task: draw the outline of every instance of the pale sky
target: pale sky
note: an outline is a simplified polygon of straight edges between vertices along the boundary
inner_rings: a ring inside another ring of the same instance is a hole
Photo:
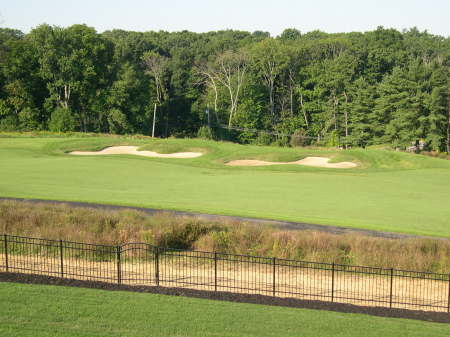
[[[116,28],[138,31],[160,30],[173,31],[188,30],[196,32],[204,32],[213,30],[234,29],[249,31],[261,30],[270,32],[272,36],[278,35],[286,28],[297,28],[303,33],[317,29],[327,32],[342,32],[374,30],[379,25],[400,30],[414,26],[438,35],[450,36],[450,0],[289,0],[146,0],[130,0],[126,1],[108,0],[3,0],[0,4],[0,26],[19,29],[26,33],[32,28],[42,23],[64,27],[77,23],[84,23],[95,28],[100,32]]]

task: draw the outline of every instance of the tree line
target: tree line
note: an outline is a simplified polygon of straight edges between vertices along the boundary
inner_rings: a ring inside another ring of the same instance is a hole
[[[210,136],[221,137],[245,143],[289,145],[289,135],[295,135],[298,144],[317,144],[345,147],[362,147],[375,144],[390,144],[401,149],[420,139],[428,150],[450,152],[450,39],[413,28],[402,32],[381,27],[373,31],[331,34],[315,31],[304,34],[295,29],[287,29],[276,38],[263,31],[247,32],[230,30],[204,33],[183,32],[138,32],[115,30],[100,33],[85,25],[75,25],[65,28],[43,24],[25,34],[15,29],[0,28],[0,130],[7,131],[49,130],[58,132],[73,131],[123,134],[127,133],[154,134],[159,137],[192,137],[207,124]]]

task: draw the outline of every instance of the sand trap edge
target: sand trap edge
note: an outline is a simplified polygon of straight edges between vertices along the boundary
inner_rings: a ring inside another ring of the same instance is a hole
[[[284,165],[300,165],[313,167],[330,168],[338,168],[342,169],[349,168],[354,168],[358,166],[356,163],[351,162],[347,162],[329,163],[330,158],[322,157],[307,157],[298,161],[288,162],[274,162],[258,160],[234,160],[226,163],[225,165],[230,166],[261,166]]]
[[[159,158],[175,158],[182,159],[191,158],[195,158],[199,157],[203,155],[203,153],[197,152],[180,152],[167,154],[163,154],[151,151],[138,151],[139,146],[112,146],[103,149],[99,151],[75,151],[69,152],[70,155],[93,156],[103,155],[124,154],[128,154],[148,157]]]

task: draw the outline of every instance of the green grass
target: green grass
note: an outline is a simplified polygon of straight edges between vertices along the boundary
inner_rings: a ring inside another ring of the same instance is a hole
[[[153,140],[135,137],[78,136],[38,137],[11,135],[0,139],[0,196],[66,200],[104,203],[266,218],[418,234],[450,237],[450,194],[450,161],[404,153],[374,149],[341,151],[326,149],[299,149],[251,146],[186,139]],[[202,157],[191,159],[168,159],[121,155],[94,157],[76,157],[64,153],[73,150],[97,150],[111,145],[135,145],[160,152],[199,150],[206,153]],[[260,159],[278,161],[296,160],[310,155],[331,157],[335,161],[356,161],[360,166],[354,169],[330,169],[285,165],[265,167],[228,167],[223,164],[230,159]]]
[[[268,337],[272,336],[333,337],[359,337],[412,336],[423,337],[430,336],[437,337],[450,335],[450,325],[402,319],[383,318],[357,314],[348,314],[324,311],[288,308],[197,299],[150,294],[122,292],[111,292],[100,290],[64,287],[7,283],[0,283],[0,333],[1,337],[18,336],[24,337],[55,336],[122,336],[149,336],[198,337],[215,336],[244,337],[257,336]]]

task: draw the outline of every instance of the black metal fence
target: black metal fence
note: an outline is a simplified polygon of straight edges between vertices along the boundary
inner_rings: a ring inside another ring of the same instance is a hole
[[[202,290],[255,294],[311,300],[327,301],[359,305],[450,312],[450,274],[443,274],[370,267],[335,264],[197,251],[189,251],[157,247],[143,243],[130,243],[119,246],[98,245],[57,240],[52,240],[6,235],[0,237],[0,271],[45,275],[73,279],[110,282],[119,284],[178,287]]]

